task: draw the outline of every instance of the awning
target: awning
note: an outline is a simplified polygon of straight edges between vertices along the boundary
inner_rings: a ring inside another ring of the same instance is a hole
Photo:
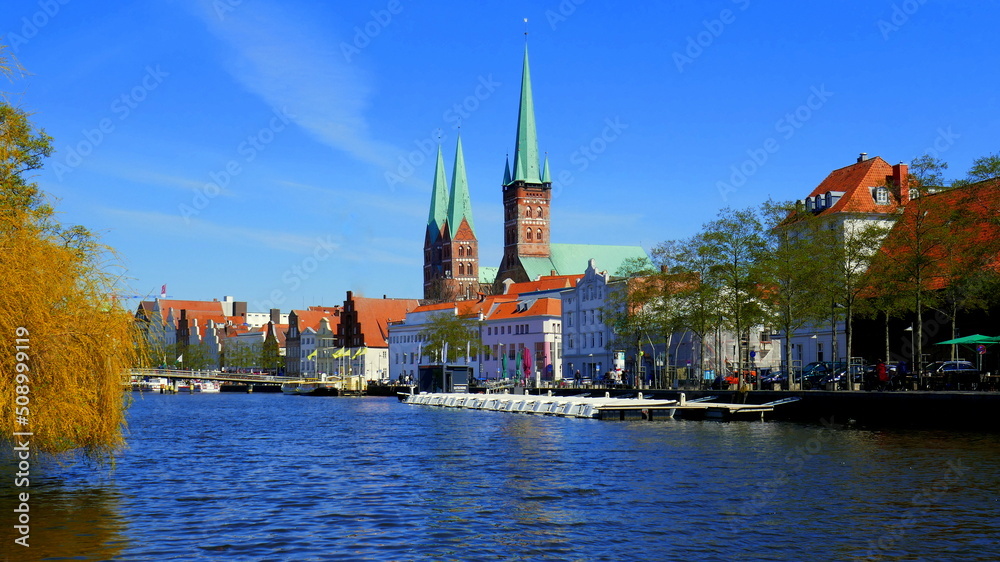
[[[977,335],[972,335],[940,342],[935,345],[948,345],[959,344],[976,345],[980,344],[987,345],[1000,343],[1000,336],[987,336],[976,334]]]

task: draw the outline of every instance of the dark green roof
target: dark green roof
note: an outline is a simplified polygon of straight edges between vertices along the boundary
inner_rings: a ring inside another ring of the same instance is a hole
[[[499,267],[485,266],[479,266],[479,282],[486,284],[493,284],[499,271]]]

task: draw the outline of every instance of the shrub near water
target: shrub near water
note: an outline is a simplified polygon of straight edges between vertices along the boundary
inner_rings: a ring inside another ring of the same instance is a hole
[[[94,457],[104,457],[123,445],[128,369],[138,364],[143,352],[131,314],[115,303],[116,281],[110,270],[114,265],[109,249],[97,243],[88,230],[79,226],[64,228],[53,220],[52,211],[35,185],[25,178],[51,153],[51,138],[32,127],[26,113],[0,101],[0,281],[0,404],[0,439],[10,442],[13,432],[31,432],[32,451],[56,453],[79,449]],[[28,397],[26,426],[16,410],[18,394]],[[18,358],[28,366],[28,381],[17,381]],[[17,356],[17,338],[28,338],[27,358]]]

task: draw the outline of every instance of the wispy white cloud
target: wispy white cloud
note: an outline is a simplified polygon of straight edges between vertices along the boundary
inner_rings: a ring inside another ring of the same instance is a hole
[[[390,170],[400,149],[372,138],[365,115],[372,89],[371,80],[358,65],[348,64],[339,50],[339,42],[331,39],[328,30],[316,30],[306,15],[296,18],[287,6],[261,2],[244,2],[221,18],[216,11],[216,2],[205,0],[199,4],[198,14],[214,34],[232,48],[232,58],[224,62],[227,71],[247,89],[273,107],[287,112],[293,121],[320,141],[357,159]]]
[[[379,195],[369,190],[336,188],[330,188],[288,181],[278,181],[277,183],[284,188],[298,190],[309,194],[309,197],[324,196],[341,203],[344,210],[357,209],[366,209],[374,213],[371,217],[374,220],[394,219],[400,216],[416,218],[426,217],[426,209],[404,198]]]
[[[113,216],[126,223],[130,223],[145,229],[162,232],[169,232],[173,235],[202,240],[224,241],[228,243],[264,247],[299,254],[310,254],[322,243],[339,248],[339,241],[328,236],[321,237],[300,235],[281,231],[234,226],[230,224],[221,224],[195,218],[186,219],[180,215],[112,208],[102,208],[101,212]]]

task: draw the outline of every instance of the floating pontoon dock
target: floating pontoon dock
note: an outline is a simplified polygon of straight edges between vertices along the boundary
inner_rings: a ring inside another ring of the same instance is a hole
[[[687,401],[683,393],[678,400],[669,400],[644,398],[641,392],[634,398],[612,398],[607,394],[603,397],[506,394],[427,393],[405,395],[402,400],[406,404],[546,415],[581,418],[612,419],[624,420],[634,418],[644,419],[669,418],[679,414],[684,417],[727,419],[748,416],[763,418],[765,413],[773,411],[774,406],[798,400],[794,398],[775,401],[765,404],[737,404],[708,402],[716,397],[708,397]]]

